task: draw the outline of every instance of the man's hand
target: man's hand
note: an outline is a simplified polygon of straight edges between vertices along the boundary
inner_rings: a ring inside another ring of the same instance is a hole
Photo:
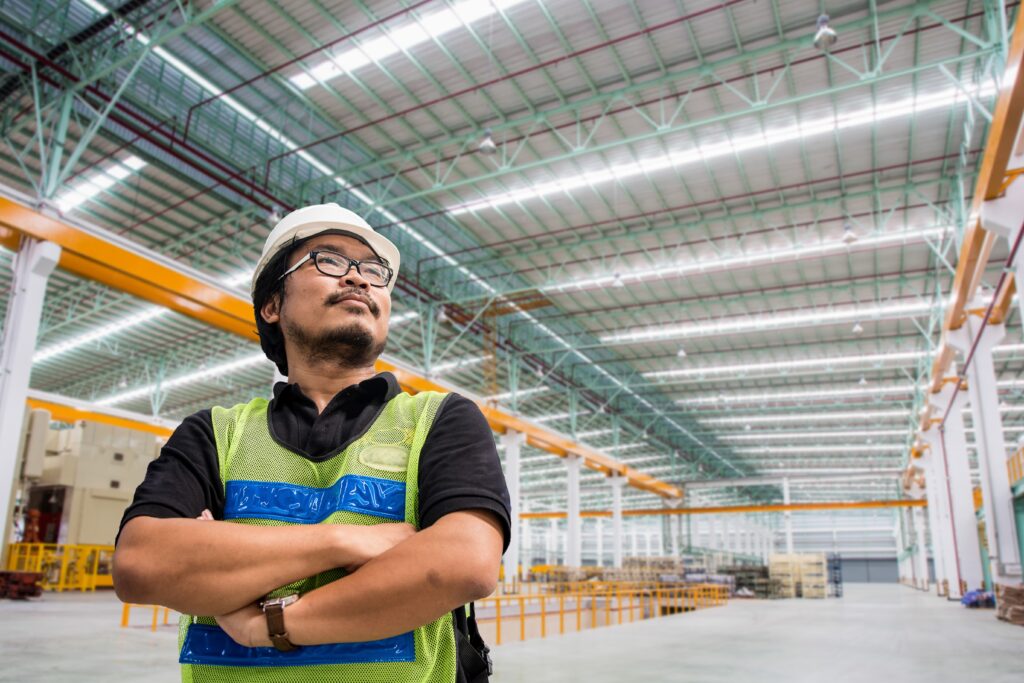
[[[346,557],[342,566],[347,572],[352,572],[371,560],[414,535],[416,531],[412,525],[405,523],[383,523],[370,526],[346,525],[342,536],[345,542]]]
[[[262,610],[257,605],[253,604],[244,607],[234,612],[216,617],[217,624],[238,644],[247,647],[264,647],[273,645],[268,632],[266,618]]]

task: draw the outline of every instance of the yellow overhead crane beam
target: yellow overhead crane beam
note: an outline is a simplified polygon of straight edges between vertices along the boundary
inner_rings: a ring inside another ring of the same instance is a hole
[[[627,509],[622,511],[622,516],[655,516],[678,515],[717,514],[831,510],[854,510],[903,507],[927,507],[927,501],[923,499],[893,499],[887,500],[824,502],[706,507],[693,508]],[[521,519],[566,519],[567,513],[562,511],[550,512],[527,512],[519,514]],[[612,512],[608,510],[587,510],[580,513],[580,517],[612,517]]]
[[[5,197],[0,197],[0,244],[17,252],[22,237],[52,242],[62,247],[59,267],[69,272],[165,307],[203,323],[253,342],[258,342],[251,303],[237,295],[192,275],[155,255],[147,255],[142,248],[106,236],[99,230],[92,231],[76,227]],[[615,459],[549,430],[487,405],[480,405],[492,429],[498,433],[514,431],[524,433],[528,444],[561,457],[578,456],[586,467],[608,475],[617,474],[625,477],[631,486],[670,499],[682,498],[681,489],[630,467]],[[394,373],[402,387],[411,393],[429,390],[446,391],[445,387],[415,373],[379,359],[376,370]],[[44,406],[37,400],[37,405],[71,420],[83,419],[78,408],[54,404]],[[113,417],[96,412],[91,418],[109,423]],[[143,427],[136,425],[131,427],[153,432],[154,426]]]
[[[74,423],[80,420],[86,420],[149,433],[166,438],[170,436],[173,430],[167,427],[147,421],[127,418],[94,411],[64,403],[30,397],[25,401],[32,410],[44,410],[49,412],[51,420],[61,422]]]
[[[1007,168],[1024,114],[1024,71],[1021,67],[1024,60],[1024,22],[1017,18],[1008,55],[1005,73],[1011,77],[1004,84],[997,101],[973,197],[969,224],[964,237],[955,274],[952,292],[952,300],[944,321],[943,338],[933,362],[929,391],[936,394],[941,390],[947,372],[955,356],[954,350],[946,340],[948,332],[960,329],[971,312],[965,309],[977,290],[998,236],[984,229],[980,222],[981,208],[985,201],[996,199],[1005,191],[1008,176],[1015,177],[1021,170]],[[996,294],[990,322],[998,324],[1006,319],[1016,286],[1012,274],[1008,274],[1003,287]],[[920,430],[927,431],[932,423],[931,406],[921,415]]]

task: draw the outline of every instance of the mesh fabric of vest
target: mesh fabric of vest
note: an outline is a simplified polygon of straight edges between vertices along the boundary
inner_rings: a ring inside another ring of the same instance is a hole
[[[348,474],[405,483],[404,521],[418,528],[418,468],[420,451],[445,394],[424,392],[414,395],[402,393],[389,401],[367,431],[340,453],[317,463],[278,444],[270,434],[266,398],[228,408],[213,408],[212,416],[222,484],[227,489],[228,481],[279,482],[320,489],[330,488]],[[182,664],[182,680],[187,683],[251,682],[256,683],[328,683],[454,682],[456,675],[456,652],[451,612],[414,631],[415,661],[409,662],[325,664],[294,666],[226,666],[202,664]],[[307,592],[343,577],[346,572],[338,568],[282,587],[270,596]],[[398,521],[358,512],[342,511],[333,513],[319,523],[369,525]],[[183,615],[179,627],[179,651],[191,623],[216,625],[214,618]],[[290,522],[272,519],[237,518],[229,521],[246,524],[283,526]]]

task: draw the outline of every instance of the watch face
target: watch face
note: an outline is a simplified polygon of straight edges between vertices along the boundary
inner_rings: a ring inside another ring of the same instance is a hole
[[[291,604],[298,600],[298,594],[289,594],[291,595],[282,596],[266,599],[261,606],[265,611],[268,606],[277,605],[283,607]]]

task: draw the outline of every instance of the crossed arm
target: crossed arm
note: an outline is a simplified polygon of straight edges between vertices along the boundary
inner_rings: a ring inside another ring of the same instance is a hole
[[[463,604],[490,594],[496,584],[503,540],[501,526],[493,512],[468,510],[447,514],[430,527],[416,533],[406,524],[263,527],[187,519],[134,518],[125,525],[114,557],[114,579],[118,597],[127,602],[162,604],[186,613],[216,616],[221,626],[240,644],[249,646],[270,645],[265,620],[254,603],[276,588],[339,566],[354,572],[344,578],[309,592],[286,611],[286,625],[291,641],[300,645],[373,640],[403,633],[433,620]]]

